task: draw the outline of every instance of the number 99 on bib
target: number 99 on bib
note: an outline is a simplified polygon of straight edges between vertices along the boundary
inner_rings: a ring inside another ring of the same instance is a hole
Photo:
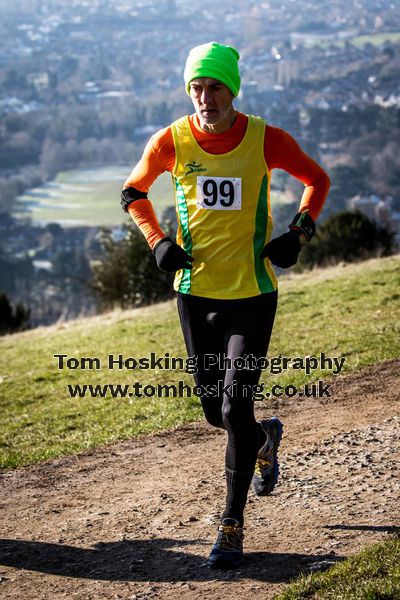
[[[213,177],[198,176],[196,187],[196,199],[197,205],[205,209],[218,210],[241,210],[241,178]]]

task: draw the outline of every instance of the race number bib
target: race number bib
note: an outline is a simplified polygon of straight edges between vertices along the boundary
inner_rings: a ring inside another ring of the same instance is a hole
[[[241,178],[213,177],[198,176],[197,180],[196,195],[197,205],[205,209],[220,210],[241,210]]]

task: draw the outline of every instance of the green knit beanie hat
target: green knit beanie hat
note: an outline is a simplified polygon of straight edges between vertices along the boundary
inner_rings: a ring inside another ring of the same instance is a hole
[[[191,81],[196,78],[205,77],[213,78],[218,80],[225,84],[231,91],[235,98],[238,95],[241,81],[238,65],[238,61],[240,57],[239,52],[233,47],[226,45],[222,45],[216,42],[212,42],[194,47],[190,52],[186,62],[184,73],[185,88],[188,95],[190,95],[189,86]]]

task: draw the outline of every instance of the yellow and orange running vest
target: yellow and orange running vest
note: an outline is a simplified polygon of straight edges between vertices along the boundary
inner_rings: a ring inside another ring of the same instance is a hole
[[[228,153],[215,155],[204,151],[194,139],[187,115],[171,124],[176,156],[175,166],[172,174],[175,190],[176,208],[178,224],[177,243],[194,257],[193,269],[176,271],[174,289],[182,293],[217,299],[239,299],[274,291],[277,287],[277,281],[269,259],[260,259],[259,256],[265,244],[270,240],[272,229],[272,218],[270,206],[270,173],[264,158],[265,120],[249,115],[246,133],[240,144]]]

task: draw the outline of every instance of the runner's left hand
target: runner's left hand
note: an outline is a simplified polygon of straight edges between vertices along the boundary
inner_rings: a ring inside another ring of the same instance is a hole
[[[297,262],[300,251],[302,246],[299,239],[299,235],[294,231],[290,231],[270,241],[264,248],[260,255],[260,258],[268,257],[273,264],[281,268],[288,268],[295,265]]]

